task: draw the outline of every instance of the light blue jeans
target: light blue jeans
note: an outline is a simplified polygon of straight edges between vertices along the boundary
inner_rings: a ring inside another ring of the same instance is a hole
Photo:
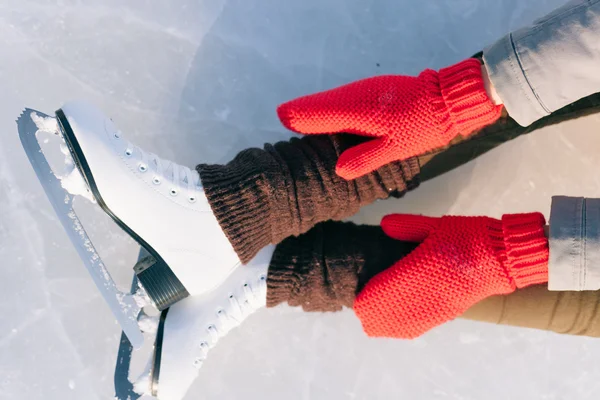
[[[536,21],[531,25],[510,33],[484,50],[483,59],[491,80],[510,116],[523,127],[579,99],[600,91],[600,0],[575,0]],[[558,196],[553,198],[550,225],[549,289],[565,291],[578,290],[600,290],[600,200]]]
[[[550,247],[549,272],[549,290],[567,291],[572,290],[600,290],[600,199],[588,199],[580,197],[555,196],[552,200],[549,241]]]
[[[578,0],[570,2],[528,26],[508,34],[484,50],[483,59],[490,78],[511,117],[521,125],[526,126],[543,117],[579,99],[600,91],[600,0]]]

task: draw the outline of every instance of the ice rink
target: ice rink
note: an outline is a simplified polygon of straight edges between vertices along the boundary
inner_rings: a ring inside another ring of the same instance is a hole
[[[119,0],[1,0],[0,7],[0,319],[0,400],[101,400],[113,398],[113,374],[120,331],[54,215],[19,142],[15,120],[25,106],[51,113],[69,99],[86,99],[103,108],[132,140],[166,158],[191,166],[201,162],[225,162],[242,149],[288,138],[293,134],[281,127],[274,111],[279,102],[376,74],[415,74],[427,67],[436,69],[468,57],[496,39],[563,4],[565,0],[173,0],[169,1]],[[600,391],[600,340],[455,320],[414,341],[368,340],[352,312],[309,315],[288,307],[259,311],[213,349],[187,399],[331,400],[336,399],[569,400],[597,399]],[[403,199],[380,202],[364,209],[354,220],[375,225],[388,212],[410,212],[430,214],[484,214],[497,217],[506,212],[541,211],[548,215],[551,195],[564,194],[600,197],[600,116],[591,116],[523,136],[450,173],[426,183]],[[120,270],[119,279],[128,280],[136,255],[134,243],[105,219],[94,214],[88,227],[105,259]]]

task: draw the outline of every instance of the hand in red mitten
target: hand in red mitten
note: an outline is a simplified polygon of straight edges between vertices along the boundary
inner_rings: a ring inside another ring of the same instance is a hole
[[[545,218],[539,213],[504,215],[501,220],[484,217],[445,216],[441,218],[397,214],[384,217],[381,224],[384,231],[390,237],[405,241],[422,242],[415,250],[390,268],[380,273],[369,281],[355,299],[354,309],[368,336],[402,338],[414,338],[443,323],[453,319],[481,300],[489,296],[512,293],[516,288],[547,282],[548,243],[544,233]]]
[[[458,134],[466,135],[497,120],[501,114],[502,106],[494,105],[485,91],[480,62],[476,59],[469,59],[439,71],[425,70],[417,77],[391,75],[374,77],[354,82],[334,89],[295,99],[279,106],[277,111],[281,121],[288,129],[305,134],[330,134],[343,132],[372,137],[370,141],[346,150],[340,157],[337,164],[337,174],[346,179],[355,179],[393,161],[406,159],[446,145]]]

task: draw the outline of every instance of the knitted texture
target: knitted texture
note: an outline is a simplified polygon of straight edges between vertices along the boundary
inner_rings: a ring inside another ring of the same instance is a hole
[[[379,337],[414,338],[441,324],[457,317],[479,301],[489,296],[511,293],[518,287],[547,282],[548,243],[543,230],[545,220],[541,213],[506,215],[500,220],[484,217],[468,217],[446,216],[439,218],[397,214],[384,217],[381,224],[384,232],[394,239],[422,242],[415,250],[390,268],[377,275],[367,283],[355,300],[354,309],[368,335]]]
[[[271,259],[267,279],[267,307],[272,307],[285,302],[291,306],[301,306],[304,311],[328,312],[341,310],[343,307],[352,308],[356,295],[373,276],[388,268],[416,248],[417,243],[400,242],[387,236],[379,226],[359,225],[349,222],[327,221],[317,225],[309,231],[297,237],[289,237],[278,245]]]
[[[219,223],[241,260],[246,263],[254,257],[260,249],[269,244],[277,244],[289,236],[297,236],[307,231],[319,222],[330,220],[340,220],[355,214],[361,207],[377,200],[401,196],[418,185],[419,164],[416,158],[390,163],[356,180],[347,181],[335,174],[335,166],[339,156],[343,151],[366,140],[361,136],[335,135],[302,137],[267,145],[262,149],[255,148],[242,151],[230,162],[224,165],[214,165],[202,164],[197,166],[208,201]]]
[[[467,135],[477,129],[492,123],[500,117],[502,108],[493,104],[486,93],[479,60],[471,58],[439,71],[425,70],[417,77],[389,75],[364,79],[330,90],[299,98],[280,105],[277,110],[280,120],[288,129],[305,134],[316,134],[345,132],[369,137],[373,139],[345,151],[338,159],[336,173],[347,180],[354,179],[393,161],[406,159],[447,145],[458,134]]]

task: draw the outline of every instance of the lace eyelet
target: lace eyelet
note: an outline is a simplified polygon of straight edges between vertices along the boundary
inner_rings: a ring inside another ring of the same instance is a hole
[[[260,277],[261,282],[262,281],[266,280],[266,276],[262,275]]]
[[[170,195],[173,196],[177,196],[178,194],[178,193],[177,189],[173,188],[170,191]]]
[[[217,311],[217,315],[223,315],[224,311],[223,309],[220,309]]]
[[[203,349],[207,349],[209,346],[207,342],[203,342],[201,343],[200,344],[200,348]]]
[[[113,135],[115,139],[120,139],[121,136],[120,131],[119,133],[118,131],[113,134]]]
[[[160,178],[158,177],[154,177],[152,180],[152,181],[155,185],[159,185],[161,182]]]
[[[216,329],[215,325],[209,325],[207,328],[208,331],[212,331],[216,330]]]
[[[197,199],[196,198],[195,196],[190,196],[189,198],[188,196],[188,201],[191,203],[195,203]]]
[[[139,164],[138,168],[140,172],[146,172],[148,169],[147,165],[143,164]]]
[[[204,361],[200,358],[196,358],[193,363],[194,367],[196,368],[200,368],[202,366],[203,362]]]
[[[134,152],[130,149],[126,149],[125,152],[124,152],[127,157],[131,157],[133,153]]]

